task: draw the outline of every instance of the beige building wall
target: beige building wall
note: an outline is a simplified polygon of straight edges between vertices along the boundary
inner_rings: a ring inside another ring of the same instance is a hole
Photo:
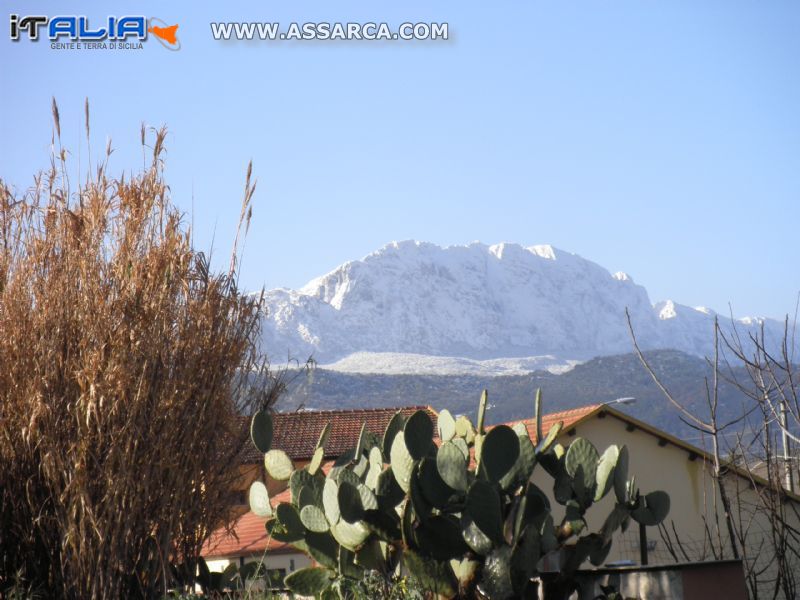
[[[312,562],[305,554],[299,553],[280,553],[270,552],[263,555],[249,556],[244,558],[244,563],[260,561],[264,563],[267,569],[283,569],[287,575],[299,569],[311,566]],[[242,563],[239,557],[234,558],[210,559],[206,561],[210,571],[215,572],[221,572],[233,562],[240,566]]]
[[[710,475],[711,464],[706,464],[703,456],[639,428],[608,413],[603,417],[595,415],[560,436],[559,442],[566,447],[576,436],[584,437],[593,443],[600,453],[611,444],[626,445],[630,455],[629,476],[634,476],[641,493],[662,490],[670,494],[671,504],[670,512],[664,524],[679,562],[689,562],[733,557],[718,491]],[[770,551],[770,523],[749,480],[731,472],[724,480],[736,519],[740,519],[748,531],[747,547],[743,551],[745,560],[767,569],[762,577],[769,580],[775,553]],[[639,564],[640,556],[638,523],[632,521],[626,533],[617,533],[607,562],[629,560]],[[649,564],[664,564],[676,561],[658,527],[647,527]],[[587,514],[588,531],[598,531],[613,507],[615,500],[613,492],[591,508]],[[564,516],[564,508],[553,500],[553,479],[538,466],[532,480],[550,497],[555,521]],[[794,526],[800,525],[797,515],[800,510],[800,504],[795,500],[786,500],[794,505],[788,511]],[[724,546],[724,556],[715,556],[708,539],[707,529],[717,542],[716,547]],[[683,550],[675,544],[675,537],[680,539]],[[715,515],[719,515],[719,531]]]

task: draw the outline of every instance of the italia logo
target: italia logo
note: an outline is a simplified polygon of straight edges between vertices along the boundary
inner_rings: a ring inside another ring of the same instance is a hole
[[[180,50],[181,44],[177,36],[178,24],[169,25],[162,20],[154,17],[149,19],[143,16],[124,16],[120,17],[110,16],[97,25],[90,22],[87,16],[65,15],[50,17],[42,15],[33,15],[21,16],[17,14],[10,14],[10,39],[15,42],[25,37],[32,41],[38,41],[42,35],[53,44],[62,42],[71,43],[111,44],[113,48],[122,43],[141,45],[151,34],[161,45],[170,50]]]

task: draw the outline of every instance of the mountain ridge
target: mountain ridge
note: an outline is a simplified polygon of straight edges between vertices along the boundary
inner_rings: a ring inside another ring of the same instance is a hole
[[[630,352],[632,347],[624,312],[627,307],[640,344],[645,349],[675,349],[700,357],[713,350],[713,324],[716,313],[703,307],[693,308],[668,300],[652,303],[646,290],[624,272],[613,273],[587,259],[546,244],[527,246],[511,243],[488,245],[476,241],[468,245],[443,247],[427,242],[393,242],[359,260],[350,261],[294,290],[283,288],[266,291],[263,342],[267,352],[302,359],[312,355],[320,364],[335,365],[344,361],[352,372],[359,368],[352,355],[363,356],[365,366],[382,355],[391,355],[402,366],[404,354],[454,359],[450,362],[530,359],[535,368],[542,368],[541,357],[552,357],[554,368],[599,356]],[[780,340],[784,323],[768,319],[749,317],[732,321],[744,338],[763,324],[769,339]],[[729,318],[719,320],[728,329],[732,326]],[[409,358],[408,372],[412,372],[414,361]]]

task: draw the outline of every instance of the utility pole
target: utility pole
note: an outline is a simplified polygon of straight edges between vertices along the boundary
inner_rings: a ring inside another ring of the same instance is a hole
[[[787,430],[788,425],[786,400],[782,400],[780,407],[780,422],[783,456],[783,461],[785,480],[785,487],[790,492],[794,492],[794,477],[792,464],[791,443]]]

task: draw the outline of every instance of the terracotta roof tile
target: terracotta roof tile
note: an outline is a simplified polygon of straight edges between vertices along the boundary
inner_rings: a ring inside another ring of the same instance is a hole
[[[601,403],[567,410],[555,413],[542,415],[542,431],[546,435],[550,428],[560,421],[564,421],[563,429],[564,433],[577,423],[590,415],[602,407]],[[533,442],[538,443],[536,432],[536,421],[534,418],[521,420],[525,425]],[[511,425],[521,421],[513,421],[508,424]]]
[[[219,529],[213,533],[204,545],[201,551],[201,555],[206,558],[236,557],[240,556],[259,555],[268,550],[272,553],[298,552],[288,544],[269,539],[265,529],[266,518],[258,516],[248,511],[236,520],[232,525],[232,532],[227,534],[224,528]],[[290,492],[288,489],[273,497],[273,506],[290,501]]]
[[[563,426],[562,433],[567,431],[577,423],[591,414],[603,405],[590,405],[584,407],[543,415],[542,422],[542,428],[545,435],[549,432],[550,428],[559,422],[563,422]],[[525,419],[518,421],[510,421],[504,425],[512,426],[519,422],[524,423],[531,439],[534,445],[538,443],[536,431],[536,419]],[[474,446],[470,448],[470,468],[475,468]],[[497,425],[485,427],[486,432],[490,430]],[[438,446],[439,442],[438,438],[434,440]]]
[[[407,416],[419,410],[427,410],[436,426],[436,413],[428,406],[410,406],[409,407],[350,410],[318,411],[305,411],[290,413],[274,413],[273,418],[274,437],[272,447],[283,450],[294,460],[310,459],[313,454],[320,434],[326,423],[332,423],[331,433],[326,446],[326,457],[335,458],[355,445],[363,423],[367,423],[367,430],[381,436],[393,415],[400,409]],[[246,464],[261,463],[263,456],[248,439],[247,448],[243,460]],[[243,426],[249,428],[250,419],[243,420]]]

